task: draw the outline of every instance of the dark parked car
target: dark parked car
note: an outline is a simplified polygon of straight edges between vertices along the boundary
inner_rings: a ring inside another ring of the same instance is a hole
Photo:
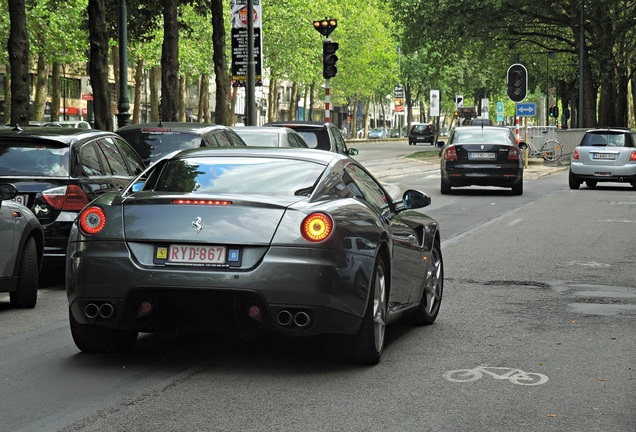
[[[166,122],[162,123],[150,123],[129,125],[119,128],[116,132],[132,145],[147,166],[160,158],[175,151],[192,148],[203,147],[241,147],[247,144],[229,127],[221,125],[186,122]]]
[[[348,149],[344,139],[339,129],[331,123],[326,123],[307,121],[280,121],[268,123],[264,126],[270,126],[287,127],[293,129],[301,135],[309,148],[313,148],[337,153],[350,156],[355,156],[359,152],[354,148]]]
[[[627,129],[613,128],[588,130],[572,154],[569,173],[569,188],[578,189],[583,181],[589,189],[596,187],[599,182],[631,183],[632,189],[636,189],[636,132]]]
[[[117,134],[100,130],[50,127],[0,129],[0,183],[13,183],[19,191],[14,200],[28,207],[35,215],[43,226],[45,238],[44,258],[64,257],[71,225],[80,210],[95,198],[107,192],[123,190],[136,175],[143,171],[144,165],[140,158],[131,147]]]
[[[124,191],[107,194],[93,202],[77,217],[69,243],[69,256],[66,269],[71,331],[78,349],[88,352],[123,352],[132,349],[139,332],[153,332],[178,327],[192,327],[217,331],[232,330],[248,338],[264,331],[283,336],[306,338],[322,336],[338,359],[369,364],[378,363],[384,347],[385,326],[403,316],[418,325],[433,324],[439,311],[443,288],[443,265],[438,222],[416,210],[431,204],[428,195],[409,189],[396,201],[358,162],[336,153],[309,149],[252,148],[248,149],[188,149],[154,164]]]
[[[302,136],[292,129],[285,127],[273,127],[267,126],[259,127],[244,126],[232,128],[245,142],[248,146],[267,147],[284,147],[307,148],[308,147]]]
[[[415,145],[420,142],[433,144],[435,143],[435,139],[432,126],[431,124],[416,123],[411,125],[408,136],[409,145]]]
[[[32,308],[36,305],[38,290],[38,277],[42,262],[44,235],[41,225],[33,213],[27,208],[16,202],[12,201],[18,194],[18,189],[12,184],[2,183],[0,189],[0,292],[9,292],[11,305],[17,307]]]
[[[504,127],[482,126],[467,126],[454,129],[441,152],[441,194],[449,194],[452,187],[462,187],[474,185],[484,186],[511,187],[513,195],[523,195],[523,177],[524,165],[521,149],[526,148],[526,144],[522,142],[517,145],[516,140],[510,129]]]

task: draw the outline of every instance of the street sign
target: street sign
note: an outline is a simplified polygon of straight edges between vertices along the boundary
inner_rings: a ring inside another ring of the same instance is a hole
[[[516,106],[516,116],[520,117],[527,116],[535,116],[536,114],[536,103],[532,102],[527,102],[529,103],[517,103]]]
[[[455,99],[456,107],[457,108],[462,108],[463,106],[463,96],[461,95],[456,95]]]
[[[498,122],[502,122],[504,119],[504,103],[502,102],[497,102],[496,106],[497,108],[496,114],[497,116],[497,120]]]

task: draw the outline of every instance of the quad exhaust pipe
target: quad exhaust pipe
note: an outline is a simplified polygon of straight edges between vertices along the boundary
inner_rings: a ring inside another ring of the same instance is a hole
[[[115,312],[115,307],[110,303],[106,302],[101,304],[91,303],[87,304],[84,309],[84,313],[86,317],[90,319],[94,319],[100,317],[104,319],[108,319],[113,317]]]
[[[293,313],[287,310],[283,309],[277,315],[277,321],[279,325],[287,327],[290,326],[295,326],[301,328],[308,327],[311,323],[311,318],[309,314],[304,311],[300,311]]]

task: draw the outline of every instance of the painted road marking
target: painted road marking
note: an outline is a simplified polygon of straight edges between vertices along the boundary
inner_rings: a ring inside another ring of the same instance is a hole
[[[471,369],[462,369],[445,372],[443,376],[446,380],[454,382],[468,382],[475,381],[482,378],[486,374],[497,380],[507,380],[513,384],[522,385],[540,385],[545,383],[549,380],[547,376],[539,373],[525,372],[519,369],[500,367],[494,367],[486,365],[482,365]]]

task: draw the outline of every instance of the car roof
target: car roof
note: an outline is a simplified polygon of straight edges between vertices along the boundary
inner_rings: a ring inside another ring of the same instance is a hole
[[[267,133],[276,133],[283,132],[292,133],[296,134],[297,132],[291,128],[280,126],[240,126],[231,128],[238,133],[241,131],[251,131]]]
[[[117,136],[111,132],[93,129],[65,128],[50,127],[44,126],[42,127],[27,127],[23,128],[19,127],[7,129],[0,129],[0,141],[17,140],[29,141],[40,140],[56,141],[56,142],[69,145],[75,141],[87,138],[99,136]]]
[[[279,121],[275,122],[270,122],[265,124],[265,126],[283,126],[292,128],[297,127],[316,128],[320,128],[327,127],[331,125],[331,123],[326,123],[315,121]]]
[[[201,147],[199,148],[182,150],[172,154],[172,156],[189,158],[210,156],[231,157],[271,157],[312,161],[326,165],[338,160],[350,159],[347,156],[332,152],[317,149],[276,147],[260,148],[262,147]]]
[[[151,129],[155,132],[161,132],[161,129],[166,129],[166,131],[183,132],[199,134],[215,130],[225,130],[230,129],[228,126],[206,123],[184,122],[160,122],[158,123],[154,122],[152,123],[144,123],[127,125],[120,128],[115,132],[122,132],[134,130]]]

